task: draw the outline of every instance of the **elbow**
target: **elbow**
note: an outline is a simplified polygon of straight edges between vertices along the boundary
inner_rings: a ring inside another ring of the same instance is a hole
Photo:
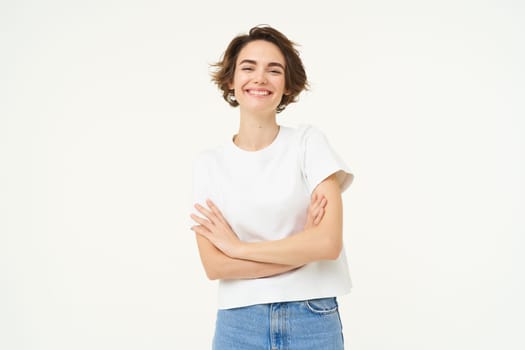
[[[208,279],[208,280],[213,281],[218,280],[220,279],[218,275],[216,274],[212,274],[206,273],[206,275]]]
[[[232,263],[232,259],[224,254],[214,246],[205,238],[197,234],[197,240],[201,265],[208,280],[215,280],[226,279],[230,275],[233,268]]]
[[[205,269],[206,277],[209,279],[207,280],[213,281],[218,279],[218,277],[216,273],[212,271],[206,270]]]
[[[341,238],[330,238],[332,237],[325,239],[325,249],[323,249],[324,253],[322,258],[324,259],[322,260],[334,260],[338,259],[340,255],[343,248],[343,243]]]
[[[208,280],[213,281],[218,280],[227,279],[231,278],[233,272],[232,267],[227,260],[222,259],[217,261],[208,261],[204,266],[205,273]]]
[[[341,253],[342,249],[342,245],[333,245],[327,252],[327,260],[337,260],[339,257]]]
[[[212,281],[216,280],[221,279],[221,277],[219,271],[211,266],[204,266],[205,273],[207,278]]]

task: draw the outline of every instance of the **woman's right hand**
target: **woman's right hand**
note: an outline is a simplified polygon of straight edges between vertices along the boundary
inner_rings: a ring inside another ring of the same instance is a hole
[[[304,227],[305,230],[309,228],[313,227],[319,224],[323,217],[325,212],[324,208],[328,202],[324,196],[320,196],[315,193],[312,196],[310,204],[308,208],[307,215],[307,219],[306,223]]]

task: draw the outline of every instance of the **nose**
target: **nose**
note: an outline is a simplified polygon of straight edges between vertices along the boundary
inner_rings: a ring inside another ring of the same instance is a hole
[[[266,75],[264,70],[259,70],[256,75],[254,79],[254,82],[260,84],[266,84],[267,82]]]

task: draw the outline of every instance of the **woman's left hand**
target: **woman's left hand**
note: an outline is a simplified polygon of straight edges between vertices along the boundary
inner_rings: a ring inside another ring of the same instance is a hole
[[[208,239],[211,243],[228,256],[235,258],[239,249],[241,248],[242,244],[237,235],[233,231],[219,209],[211,200],[207,200],[206,203],[209,208],[206,208],[198,204],[195,204],[195,208],[204,216],[204,218],[194,214],[191,214],[191,218],[198,224],[191,228],[194,232]]]

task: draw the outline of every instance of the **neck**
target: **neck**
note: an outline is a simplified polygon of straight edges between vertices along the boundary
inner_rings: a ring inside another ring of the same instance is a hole
[[[251,151],[256,151],[266,147],[272,143],[276,137],[279,131],[279,126],[276,121],[276,114],[274,113],[266,115],[257,115],[241,113],[240,120],[239,131],[234,137],[234,143],[240,148]]]

